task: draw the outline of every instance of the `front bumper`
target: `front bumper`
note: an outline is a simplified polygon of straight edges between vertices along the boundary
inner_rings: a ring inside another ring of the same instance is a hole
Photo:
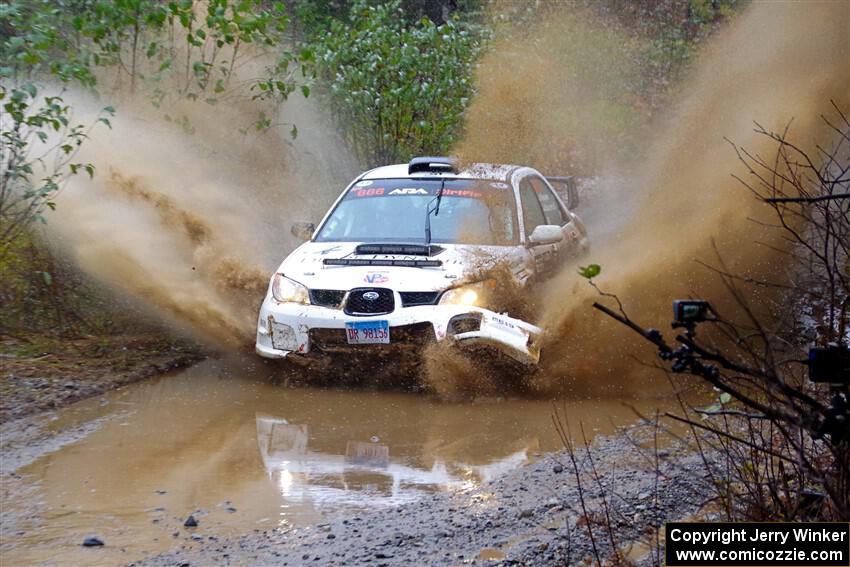
[[[293,359],[315,352],[366,352],[421,345],[433,340],[439,341],[448,340],[462,347],[486,346],[498,349],[508,356],[524,364],[533,365],[539,361],[539,346],[542,330],[534,325],[483,308],[455,305],[429,305],[396,308],[393,313],[377,316],[357,317],[346,315],[342,310],[318,306],[279,302],[268,296],[261,307],[257,329],[256,353],[267,358],[283,358],[292,355]],[[345,341],[345,322],[366,320],[387,320],[390,327],[390,345],[348,345]]]

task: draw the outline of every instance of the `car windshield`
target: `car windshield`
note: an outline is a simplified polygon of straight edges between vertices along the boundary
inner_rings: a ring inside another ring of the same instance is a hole
[[[429,204],[433,202],[441,187],[441,179],[377,179],[359,181],[350,189],[332,212],[316,236],[315,241],[390,242],[425,243],[426,212]],[[486,245],[511,245],[517,242],[515,201],[509,184],[499,181],[472,179],[446,179],[444,185],[438,214],[430,215],[432,242]]]

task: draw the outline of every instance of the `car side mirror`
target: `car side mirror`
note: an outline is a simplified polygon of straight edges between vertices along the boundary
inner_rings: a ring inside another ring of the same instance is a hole
[[[303,222],[294,222],[291,227],[291,234],[300,240],[305,241],[310,240],[314,234],[315,226],[313,223]]]
[[[564,237],[561,227],[554,225],[538,225],[531,234],[528,239],[531,245],[536,245],[553,244],[562,241]]]

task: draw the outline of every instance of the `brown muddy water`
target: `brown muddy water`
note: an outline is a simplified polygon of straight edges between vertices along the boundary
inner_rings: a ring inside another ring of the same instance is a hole
[[[120,565],[181,545],[197,546],[223,536],[322,522],[329,517],[403,505],[434,491],[464,491],[561,446],[552,424],[553,404],[566,409],[572,424],[582,423],[588,435],[604,434],[637,419],[627,403],[647,413],[670,401],[492,399],[450,404],[423,395],[283,387],[271,383],[269,367],[260,362],[208,360],[187,370],[137,384],[62,409],[43,426],[56,433],[82,427],[89,433],[15,471],[21,480],[4,479],[2,564]],[[100,549],[80,546],[88,535],[97,535],[107,544]],[[182,525],[190,513],[198,520],[198,528],[188,529]]]

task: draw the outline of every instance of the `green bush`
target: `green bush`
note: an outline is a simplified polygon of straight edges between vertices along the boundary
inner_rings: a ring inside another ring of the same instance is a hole
[[[426,17],[414,24],[406,23],[398,0],[375,6],[361,0],[354,3],[348,21],[332,20],[329,31],[313,40],[312,49],[315,59],[319,90],[346,142],[361,163],[375,165],[404,161],[417,154],[438,154],[446,152],[460,136],[466,107],[473,92],[473,68],[481,48],[482,35],[454,19],[438,26]]]

